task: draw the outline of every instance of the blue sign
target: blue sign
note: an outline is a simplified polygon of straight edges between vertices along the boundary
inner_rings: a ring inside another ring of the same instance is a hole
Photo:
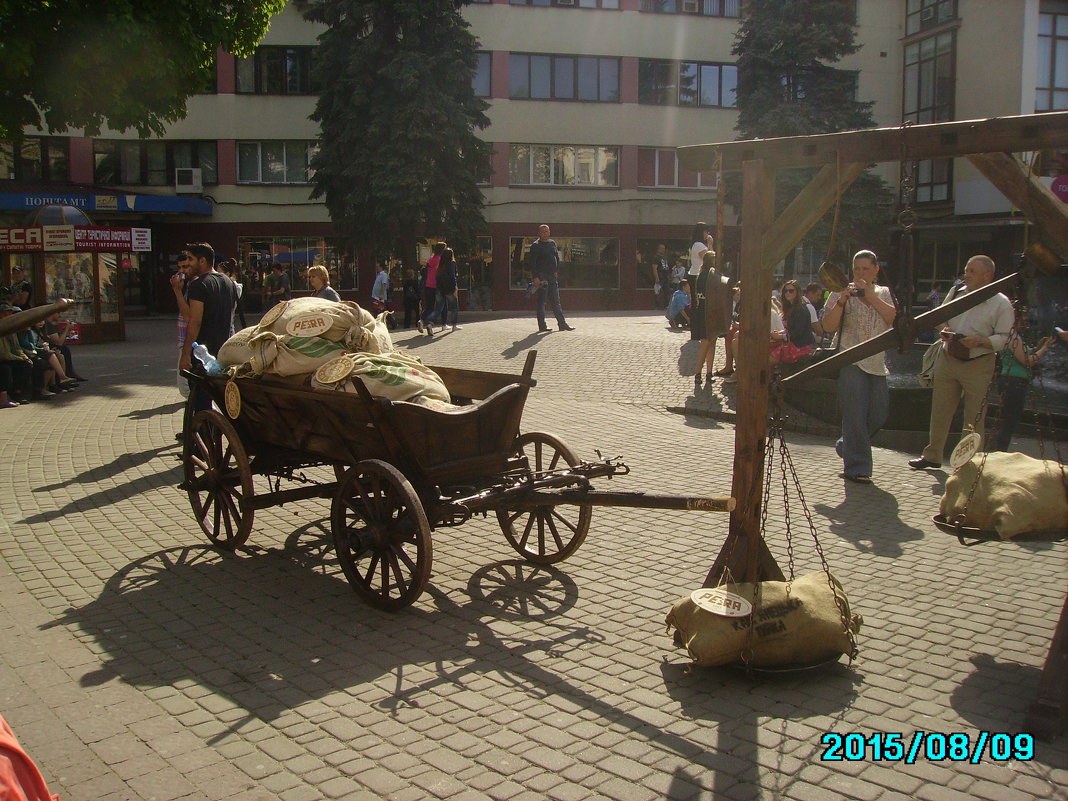
[[[47,205],[68,205],[87,212],[154,213],[180,213],[207,216],[212,216],[213,211],[211,202],[200,197],[165,195],[127,194],[68,194],[64,193],[44,194],[0,193],[0,209],[28,211]]]

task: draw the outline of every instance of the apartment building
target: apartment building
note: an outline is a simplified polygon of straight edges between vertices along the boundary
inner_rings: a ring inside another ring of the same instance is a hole
[[[463,304],[473,308],[526,309],[522,257],[540,222],[548,223],[563,251],[562,294],[565,309],[652,308],[652,275],[646,260],[661,242],[673,253],[685,252],[692,223],[716,219],[717,175],[687,173],[676,162],[677,146],[734,139],[736,69],[732,52],[741,0],[480,0],[463,10],[482,46],[473,86],[488,101],[491,124],[481,135],[493,144],[493,175],[485,190],[487,229],[473,253],[464,254]],[[0,142],[0,224],[15,225],[44,201],[63,200],[91,215],[97,224],[152,229],[152,251],[121,255],[125,302],[167,304],[166,278],[180,244],[203,238],[242,263],[251,288],[272,261],[288,265],[296,288],[303,287],[302,269],[315,262],[329,266],[344,297],[366,299],[375,273],[369,259],[337,248],[325,207],[309,198],[309,165],[318,130],[308,118],[316,102],[309,66],[320,27],[304,20],[296,3],[275,18],[254,58],[240,60],[220,52],[214,87],[188,101],[189,115],[156,141],[107,130],[98,136],[30,134],[18,151]],[[860,50],[840,65],[857,73],[857,98],[872,101],[879,126],[1011,115],[1068,108],[1068,0],[855,0]],[[922,161],[917,166],[918,291],[951,281],[968,254],[985,251],[1004,261],[1023,248],[1024,225],[1008,204],[967,162],[959,159]],[[51,285],[46,255],[0,254],[0,282],[17,260],[31,268],[43,295]],[[1039,168],[1052,179],[1068,169],[1068,161],[1048,153],[1039,155]],[[731,261],[738,233],[731,227],[723,245]],[[895,183],[898,164],[879,167]]]

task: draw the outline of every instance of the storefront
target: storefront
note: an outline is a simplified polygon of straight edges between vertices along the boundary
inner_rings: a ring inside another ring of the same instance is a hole
[[[123,272],[136,270],[140,257],[152,249],[151,230],[146,228],[115,228],[67,225],[43,225],[0,228],[0,280],[6,288],[23,281],[29,284],[29,298],[25,305],[32,307],[67,298],[73,301],[64,318],[80,324],[82,342],[125,340],[123,288]]]

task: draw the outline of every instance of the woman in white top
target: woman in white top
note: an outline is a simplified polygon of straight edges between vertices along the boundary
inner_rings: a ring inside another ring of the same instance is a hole
[[[690,250],[690,265],[688,273],[691,277],[696,276],[700,273],[705,252],[711,248],[713,240],[708,225],[703,222],[699,222],[694,225],[692,236],[692,244]]]

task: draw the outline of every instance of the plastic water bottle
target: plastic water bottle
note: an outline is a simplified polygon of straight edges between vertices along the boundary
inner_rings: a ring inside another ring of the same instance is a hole
[[[203,365],[208,375],[221,375],[226,373],[226,368],[212,356],[205,346],[195,341],[192,345],[192,352]]]

